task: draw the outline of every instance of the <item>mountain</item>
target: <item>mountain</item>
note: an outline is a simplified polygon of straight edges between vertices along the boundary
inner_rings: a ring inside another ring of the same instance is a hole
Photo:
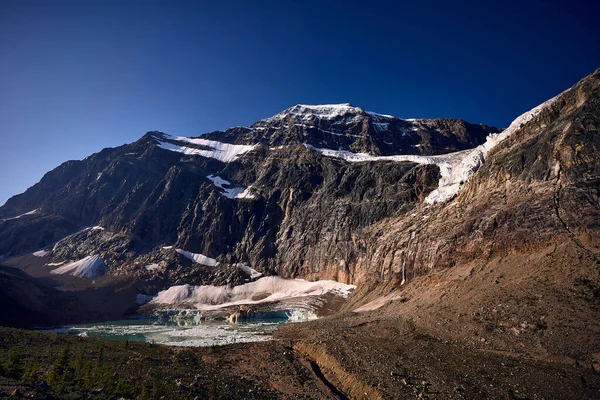
[[[381,220],[409,213],[438,185],[439,171],[434,165],[401,161],[453,153],[483,144],[489,134],[498,133],[498,129],[453,119],[407,120],[368,112],[348,104],[320,106],[299,105],[249,126],[208,133],[196,138],[177,137],[159,132],[149,132],[135,143],[103,150],[80,161],[68,161],[44,176],[41,181],[22,194],[9,199],[0,210],[0,254],[11,256],[48,248],[54,264],[78,261],[96,255],[108,268],[108,274],[131,274],[160,286],[179,283],[241,283],[250,277],[240,266],[247,265],[264,274],[288,277],[333,278],[353,284],[356,280],[350,269],[359,252],[351,236]],[[397,158],[389,161],[351,163],[325,155],[323,148],[354,154]]]
[[[146,292],[168,308],[259,301],[293,295],[344,293],[331,316],[298,324],[284,324],[273,334],[277,340],[259,343],[237,343],[220,350],[213,348],[195,349],[180,361],[202,360],[201,366],[227,369],[243,382],[266,388],[274,398],[600,398],[600,73],[599,69],[570,88],[520,116],[504,130],[449,119],[405,120],[361,110],[348,104],[315,106],[298,105],[247,127],[236,127],[191,138],[150,131],[135,143],[103,150],[81,161],[69,161],[44,176],[40,182],[0,207],[0,253],[5,256],[0,272],[3,324],[31,326],[36,323],[115,319],[134,309],[135,296]],[[41,345],[58,358],[64,340],[41,344],[31,339],[30,359]],[[16,344],[23,333],[7,331],[3,334]],[[92,343],[80,338],[67,338],[73,345]],[[186,385],[177,385],[175,394],[185,397]]]
[[[505,131],[452,119],[406,120],[370,112],[347,104],[314,106],[298,105],[247,127],[236,127],[191,138],[151,131],[132,144],[103,150],[80,161],[68,161],[44,176],[40,182],[0,207],[0,254],[9,257],[43,251],[46,269],[90,279],[100,276],[135,278],[150,295],[174,285],[241,284],[261,276],[278,275],[284,278],[330,279],[359,286],[346,307],[358,306],[432,272],[524,252],[534,252],[568,242],[597,260],[598,204],[598,91],[600,71],[596,71],[573,87],[518,117]],[[585,274],[580,279],[595,281]]]

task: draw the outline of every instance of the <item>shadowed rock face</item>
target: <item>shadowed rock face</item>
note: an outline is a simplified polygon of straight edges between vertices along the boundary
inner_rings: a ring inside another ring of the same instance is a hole
[[[127,280],[115,280],[98,286],[85,288],[80,287],[79,290],[65,290],[59,287],[53,287],[57,284],[51,280],[35,278],[17,268],[10,267],[0,264],[0,300],[3,306],[0,312],[0,320],[3,326],[23,327],[52,326],[77,322],[81,323],[102,320],[113,320],[121,318],[132,308],[131,298],[135,298],[137,291]]]
[[[535,246],[559,236],[595,235],[598,218],[598,71],[576,85],[491,151],[471,181],[462,189],[455,201],[429,206],[422,201],[438,184],[440,173],[437,166],[387,161],[353,163],[325,156],[304,145],[378,155],[414,154],[423,155],[445,154],[478,146],[497,129],[453,119],[407,120],[371,113],[349,105],[319,106],[296,106],[247,128],[238,127],[192,139],[174,137],[151,131],[135,143],[96,153],[82,161],[68,162],[47,174],[39,183],[0,207],[0,218],[10,218],[36,209],[37,213],[0,222],[0,254],[18,254],[53,245],[53,261],[75,260],[98,253],[109,268],[109,274],[134,274],[159,286],[181,283],[241,283],[250,278],[234,264],[245,263],[266,274],[317,279],[334,279],[354,283],[398,280],[519,246]],[[218,266],[199,265],[175,252],[177,248],[218,259]],[[88,230],[57,240],[86,226],[100,225],[106,230]],[[148,272],[144,266],[156,263],[161,267]],[[215,176],[228,183],[215,185]],[[246,193],[239,199],[228,194],[233,193]]]

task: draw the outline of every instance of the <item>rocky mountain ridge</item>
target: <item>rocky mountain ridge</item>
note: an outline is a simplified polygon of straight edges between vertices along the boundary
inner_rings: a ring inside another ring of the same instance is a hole
[[[322,245],[337,248],[332,255],[348,257],[350,232],[409,209],[435,188],[438,177],[435,167],[393,162],[349,164],[314,151],[313,145],[330,145],[345,151],[384,153],[392,151],[385,135],[392,137],[394,147],[407,149],[408,154],[444,154],[451,150],[483,143],[487,134],[499,130],[458,120],[427,120],[409,121],[367,112],[349,105],[314,106],[296,106],[250,127],[210,133],[197,138],[174,137],[160,132],[150,132],[135,143],[99,152],[81,161],[70,161],[45,175],[41,181],[23,194],[13,197],[0,209],[2,237],[0,253],[8,256],[52,246],[52,264],[81,260],[98,253],[108,266],[110,274],[133,274],[164,283],[211,283],[244,282],[248,277],[237,264],[249,265],[261,272],[289,277],[318,275],[319,264],[308,266],[326,250]],[[219,260],[221,266],[199,264],[175,252],[176,248]],[[341,262],[339,279],[352,282]],[[155,264],[161,267],[149,270],[145,266]],[[293,120],[301,122],[291,126],[284,123]],[[93,225],[104,229],[83,229]]]
[[[207,139],[213,139],[236,144],[255,144],[259,143],[270,146],[280,146],[306,144],[320,148],[343,149],[359,153],[368,153],[372,155],[390,155],[405,154],[426,155],[443,154],[472,148],[484,142],[488,134],[501,130],[481,124],[473,124],[457,119],[444,118],[440,119],[401,119],[393,116],[369,112],[349,104],[331,104],[329,105],[298,105],[291,107],[272,117],[261,120],[248,127],[238,127],[229,129],[224,132],[214,132],[201,136]]]
[[[241,265],[267,275],[336,280],[369,288],[379,283],[404,281],[437,269],[519,247],[540,245],[559,236],[594,235],[595,224],[586,220],[585,225],[569,211],[582,207],[593,215],[598,211],[593,202],[596,175],[595,138],[599,75],[598,70],[566,92],[516,119],[506,131],[456,120],[405,120],[368,112],[350,105],[297,106],[247,127],[237,127],[188,139],[151,131],[135,143],[101,151],[81,161],[69,161],[47,174],[39,183],[0,207],[0,253],[9,256],[51,247],[49,263],[56,265],[80,260],[98,254],[111,275],[134,275],[149,285],[149,292],[176,284],[240,284],[252,278]],[[577,197],[576,207],[564,195],[572,191]],[[575,140],[575,153],[563,144]],[[571,172],[580,168],[583,175]]]

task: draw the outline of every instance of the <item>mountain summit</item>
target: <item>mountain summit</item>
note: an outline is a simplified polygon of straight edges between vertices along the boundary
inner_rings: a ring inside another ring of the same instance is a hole
[[[414,119],[406,120],[387,115],[369,112],[349,104],[332,104],[328,105],[295,105],[269,118],[260,120],[248,127],[238,127],[203,135],[204,138],[218,140],[238,144],[262,144],[270,146],[279,146],[303,144],[334,149],[342,149],[357,152],[367,152],[374,155],[418,154],[429,155],[447,153],[471,148],[484,142],[489,133],[500,132],[497,128],[468,123],[457,119]]]

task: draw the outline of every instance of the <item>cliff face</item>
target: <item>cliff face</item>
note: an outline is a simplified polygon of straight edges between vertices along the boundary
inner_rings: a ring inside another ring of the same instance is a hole
[[[453,201],[428,207],[419,207],[415,214],[387,220],[370,227],[367,234],[356,237],[364,247],[363,256],[356,265],[356,271],[368,271],[368,266],[379,265],[378,280],[386,280],[403,274],[408,277],[424,274],[432,270],[466,263],[475,260],[540,248],[572,239],[581,248],[598,258],[599,177],[600,71],[596,71],[543,107],[538,114],[493,148],[472,178],[461,190]]]
[[[368,112],[349,105],[297,106],[247,127],[238,127],[193,138],[176,137],[152,131],[133,144],[103,150],[81,161],[70,161],[45,175],[38,184],[8,201],[0,210],[0,253],[9,256],[52,246],[53,262],[79,260],[98,253],[113,275],[134,275],[160,286],[182,283],[240,283],[250,278],[238,266],[243,263],[265,274],[316,279],[334,279],[351,283],[401,282],[429,271],[524,248],[531,248],[569,237],[591,253],[598,228],[598,136],[599,74],[598,70],[550,102],[521,117],[499,136],[497,129],[456,120],[405,120]],[[176,249],[204,256],[211,261],[194,262]]]

